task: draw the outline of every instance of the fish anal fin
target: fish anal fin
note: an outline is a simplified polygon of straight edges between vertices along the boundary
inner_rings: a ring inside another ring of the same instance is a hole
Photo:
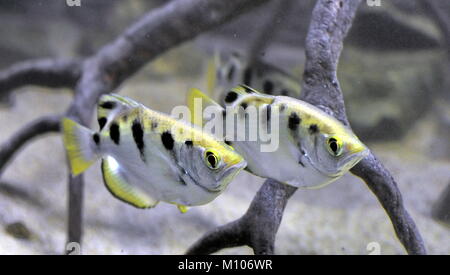
[[[151,197],[139,189],[140,188],[135,187],[128,183],[121,173],[118,165],[116,161],[111,157],[105,157],[102,162],[102,172],[105,185],[112,195],[121,200],[138,208],[151,208],[156,206],[159,201]]]
[[[187,212],[188,211],[188,207],[184,205],[177,204],[177,207],[179,211],[183,214]]]

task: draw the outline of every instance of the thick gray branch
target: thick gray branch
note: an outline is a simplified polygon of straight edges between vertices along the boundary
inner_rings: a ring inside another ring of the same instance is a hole
[[[0,94],[5,94],[10,92],[14,89],[27,85],[36,85],[55,88],[62,87],[75,87],[76,84],[81,74],[81,66],[82,62],[78,60],[52,59],[42,59],[29,61],[16,64],[9,68],[0,72]]]
[[[245,215],[235,221],[214,229],[206,234],[187,250],[187,255],[202,254],[210,254],[218,251],[224,248],[247,245],[251,247],[256,255],[274,254],[274,246],[276,234],[282,219],[284,210],[290,197],[294,194],[296,188],[268,179],[258,191]]]
[[[305,68],[302,95],[302,99],[332,113],[344,124],[349,125],[346,115],[343,97],[336,75],[337,64],[342,45],[343,38],[351,23],[352,16],[355,12],[357,4],[361,0],[341,1],[328,1],[322,0],[322,7],[318,6],[314,10],[306,45],[306,52],[307,60]],[[425,246],[414,222],[404,207],[401,194],[392,176],[374,155],[370,154],[353,168],[351,172],[362,178],[377,197],[389,216],[392,222],[397,235],[409,254],[426,254]]]
[[[403,202],[401,194],[394,179],[389,172],[376,157],[372,152],[370,155],[358,163],[355,167],[351,169],[351,172],[365,181],[368,186],[377,197],[389,216],[393,225],[397,236],[409,254],[426,254],[426,250],[421,236],[414,222],[405,208]]]
[[[42,117],[31,122],[23,127],[5,142],[0,146],[0,176],[5,166],[9,162],[16,152],[20,150],[28,141],[37,136],[45,134],[49,132],[55,132],[59,131],[59,122],[61,117],[58,115],[56,115]]]

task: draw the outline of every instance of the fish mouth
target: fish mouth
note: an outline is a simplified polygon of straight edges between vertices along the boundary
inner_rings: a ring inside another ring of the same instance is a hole
[[[188,178],[190,182],[204,190],[206,192],[215,194],[220,193],[225,189],[225,185],[221,184],[217,187],[215,188],[211,188],[204,186],[201,182],[194,179],[189,173],[185,173],[184,176]],[[247,163],[246,161],[241,161],[241,162],[230,167],[226,169],[216,177],[216,181],[220,182],[219,181],[229,176],[234,173],[236,173],[246,167]],[[183,179],[184,185],[187,182]]]
[[[189,182],[191,182],[195,185],[199,187],[208,193],[211,193],[216,194],[221,192],[222,190],[218,188],[210,188],[206,187],[203,185],[198,181],[193,178],[189,173],[186,173],[183,175],[189,179]],[[182,179],[183,182],[186,186],[186,180],[184,179]]]
[[[313,169],[315,170],[322,175],[327,178],[331,180],[337,179],[338,178],[342,176],[342,171],[338,171],[337,173],[331,173],[329,174],[323,171],[314,165],[309,156],[305,155],[307,156],[304,156]]]
[[[216,177],[216,181],[219,181],[231,175],[231,174],[239,172],[241,170],[247,166],[247,162],[244,160],[227,168],[221,173]]]
[[[354,153],[349,156],[348,156],[340,161],[339,164],[343,163],[342,167],[341,172],[344,170],[349,170],[353,167],[360,161],[364,158],[369,154],[369,150],[367,149],[366,149],[358,152]]]

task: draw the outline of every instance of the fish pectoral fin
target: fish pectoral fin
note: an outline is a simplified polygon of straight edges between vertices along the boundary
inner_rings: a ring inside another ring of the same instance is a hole
[[[120,167],[112,157],[105,157],[102,162],[102,171],[104,182],[108,190],[117,198],[138,208],[151,208],[156,206],[159,201],[151,197],[138,188],[131,185],[126,180],[120,171]]]
[[[203,111],[208,107],[213,107],[220,111],[225,109],[208,96],[196,88],[192,88],[189,92],[187,98],[187,102],[191,115],[191,123],[201,127],[205,125],[209,121],[203,118]]]
[[[124,112],[142,106],[139,103],[129,98],[115,94],[106,94],[101,96],[98,102],[97,111],[97,116],[99,124],[101,131],[105,127],[107,127],[112,120],[118,115]]]
[[[184,214],[185,213],[188,211],[188,207],[184,205],[177,204],[177,207],[180,212]]]

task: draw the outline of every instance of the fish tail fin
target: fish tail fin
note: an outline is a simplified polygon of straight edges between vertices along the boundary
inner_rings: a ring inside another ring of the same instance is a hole
[[[74,176],[78,175],[82,173],[87,169],[100,157],[94,149],[93,138],[95,134],[94,132],[70,119],[64,117],[62,120],[63,138],[68,157],[70,162],[71,172]]]

